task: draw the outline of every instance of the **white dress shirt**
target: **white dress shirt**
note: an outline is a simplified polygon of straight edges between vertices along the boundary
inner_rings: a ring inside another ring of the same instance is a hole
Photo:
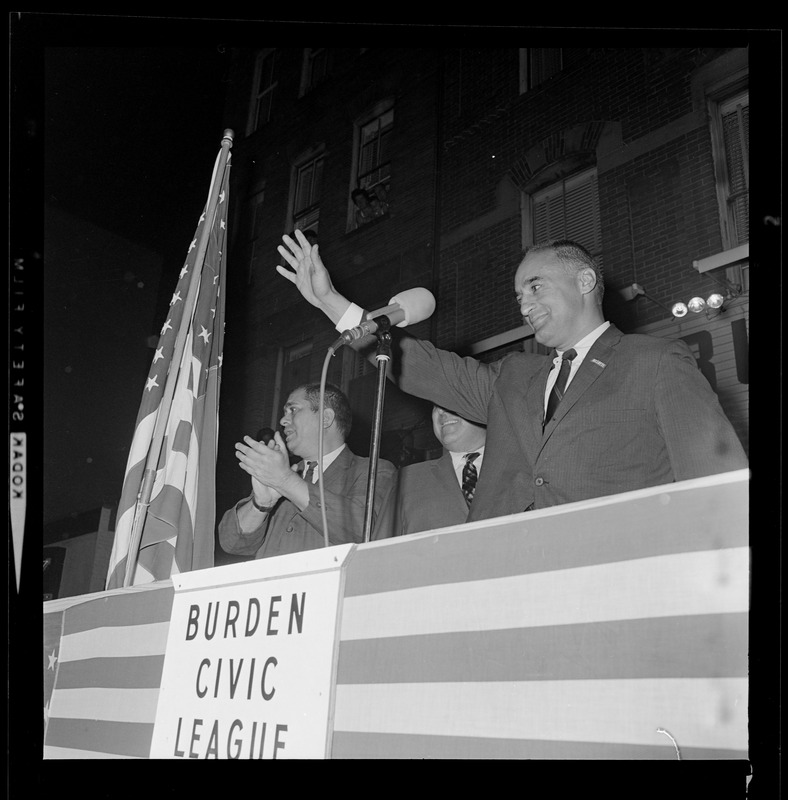
[[[570,370],[567,380],[566,387],[568,387],[577,371],[594,343],[599,337],[611,324],[608,320],[600,325],[580,340],[573,348],[576,352],[575,358],[571,361]],[[553,360],[554,368],[549,373],[545,391],[544,402],[545,412],[547,407],[547,403],[551,390],[557,379],[564,350],[557,350],[557,355]]]
[[[344,443],[328,454],[323,454],[323,472],[325,472],[330,464],[335,460],[346,445]],[[312,484],[317,483],[319,477],[317,468],[315,469],[312,476]],[[306,463],[311,459],[305,459]]]

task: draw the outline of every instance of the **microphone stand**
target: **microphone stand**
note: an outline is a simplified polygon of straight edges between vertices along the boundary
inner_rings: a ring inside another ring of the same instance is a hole
[[[365,543],[370,541],[380,443],[385,392],[385,386],[388,363],[391,358],[391,345],[390,320],[386,315],[374,317],[378,327],[375,333],[378,341],[376,356],[378,375],[374,416],[371,434],[370,455],[367,491],[363,531]]]

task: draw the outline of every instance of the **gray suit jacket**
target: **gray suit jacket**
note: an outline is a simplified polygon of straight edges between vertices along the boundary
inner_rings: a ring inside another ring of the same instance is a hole
[[[464,523],[468,515],[468,507],[454,471],[451,455],[447,450],[440,458],[412,464],[401,468],[398,472],[395,485],[381,514],[381,523],[393,536],[402,535]]]
[[[612,325],[597,339],[573,378],[552,422],[542,431],[545,388],[552,361],[551,357],[515,352],[490,365],[435,348],[431,343],[404,336],[397,337],[401,348],[399,385],[403,390],[444,406],[475,422],[487,425],[485,460],[468,520],[481,519],[613,494],[747,467],[747,457],[717,398],[684,341],[635,334],[624,335]]]
[[[237,516],[237,508],[252,496],[245,498],[226,511],[218,525],[219,543],[226,553],[262,558],[324,547],[324,538],[320,503],[319,484],[309,485],[310,501],[303,511],[284,497],[257,529],[248,533],[241,532]],[[369,469],[369,459],[355,454],[346,446],[324,472],[324,492],[330,545],[363,542],[363,537]],[[378,518],[392,488],[396,470],[392,462],[380,459],[376,476],[371,540],[391,535],[379,527]]]

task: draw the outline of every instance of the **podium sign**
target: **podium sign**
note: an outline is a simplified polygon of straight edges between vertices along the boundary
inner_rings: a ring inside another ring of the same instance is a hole
[[[342,566],[353,545],[338,546],[173,576],[175,592],[150,756],[154,758],[221,759],[327,758]]]

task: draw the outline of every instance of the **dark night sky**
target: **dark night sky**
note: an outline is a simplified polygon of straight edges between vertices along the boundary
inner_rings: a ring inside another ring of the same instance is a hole
[[[223,103],[222,94],[226,57],[215,47],[125,47],[54,47],[45,52],[45,186],[46,200],[159,251],[173,243],[184,230],[172,230],[190,216],[185,206],[206,193],[213,161],[221,140]]]
[[[28,365],[35,363],[30,346],[41,346],[41,411],[27,415],[31,425],[41,420],[41,521],[44,525],[117,502],[150,354],[145,337],[158,332],[166,305],[207,196],[212,170],[224,129],[224,91],[229,56],[217,29],[214,35],[203,25],[195,37],[193,23],[149,20],[145,23],[46,14],[17,21],[22,33],[12,40],[12,94],[25,99],[12,113],[12,123],[24,126],[28,136],[22,147],[12,148],[24,186],[12,177],[12,234],[19,239],[20,223],[13,224],[28,203],[34,222],[23,225],[28,249],[44,250],[40,298],[41,340],[32,339],[31,324],[26,325]],[[116,238],[129,253],[140,247],[150,251],[161,272],[142,265],[133,277],[109,239],[99,229]],[[38,452],[32,442],[33,470]],[[60,224],[50,224],[54,212]]]
[[[45,204],[90,224],[45,226],[44,335],[44,523],[117,501],[122,483],[127,453],[151,351],[145,347],[146,337],[160,329],[163,299],[168,299],[207,196],[213,165],[222,135],[224,56],[216,47],[173,48],[101,47],[57,47],[45,52]],[[152,273],[141,258],[138,269],[91,229],[94,225],[148,249],[161,257],[162,276]],[[80,323],[93,319],[95,324],[86,328]]]

